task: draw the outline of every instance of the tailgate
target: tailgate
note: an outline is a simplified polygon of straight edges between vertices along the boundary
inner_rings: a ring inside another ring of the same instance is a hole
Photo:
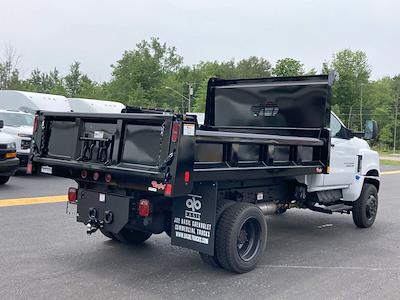
[[[147,189],[153,185],[157,187],[155,191],[162,190],[166,172],[170,151],[174,151],[171,141],[172,125],[174,121],[175,115],[145,114],[141,113],[135,114],[128,113],[122,114],[87,114],[39,112],[36,121],[36,130],[33,137],[31,160],[40,165],[50,166],[54,175],[82,180],[80,171],[84,169],[90,172],[97,171],[110,173],[117,181],[119,185],[134,186],[139,189]]]

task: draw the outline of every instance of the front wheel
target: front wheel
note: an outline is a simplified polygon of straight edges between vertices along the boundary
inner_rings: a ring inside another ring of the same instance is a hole
[[[363,187],[359,199],[355,201],[352,211],[353,220],[356,226],[362,228],[367,228],[371,226],[374,222],[376,218],[378,206],[378,198],[377,189],[374,185],[366,183]]]
[[[218,223],[216,230],[216,252],[218,261],[222,267],[233,272],[240,273],[248,272],[255,268],[263,253],[266,245],[267,233],[267,227],[264,216],[261,210],[254,205],[243,203],[236,203],[225,210]]]
[[[118,234],[113,234],[116,239],[123,243],[136,245],[134,244],[141,244],[151,237],[151,233],[144,232],[132,229],[127,228],[123,228]]]
[[[0,176],[0,185],[2,185],[8,182],[10,177],[11,176]]]

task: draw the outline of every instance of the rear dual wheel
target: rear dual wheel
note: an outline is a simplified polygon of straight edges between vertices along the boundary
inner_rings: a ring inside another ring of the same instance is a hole
[[[267,236],[267,227],[264,216],[260,209],[254,205],[243,203],[236,203],[225,210],[218,221],[216,228],[215,247],[215,256],[200,254],[203,261],[215,267],[222,267],[230,271],[238,273],[243,273],[248,272],[255,268],[265,249]]]

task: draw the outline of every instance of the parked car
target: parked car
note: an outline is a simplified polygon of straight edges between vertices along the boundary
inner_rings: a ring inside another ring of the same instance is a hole
[[[30,149],[31,140],[33,129],[33,121],[34,117],[32,114],[21,112],[22,111],[4,110],[0,109],[0,120],[3,120],[4,126],[2,132],[6,133],[12,136],[16,145],[17,155],[20,162],[18,167],[23,168],[27,166]]]
[[[170,236],[172,244],[198,251],[204,262],[216,267],[222,267],[233,272],[242,273],[252,270],[263,255],[267,240],[267,226],[265,215],[282,213],[291,208],[309,209],[321,213],[351,213],[356,226],[363,228],[372,226],[377,214],[380,183],[378,153],[370,149],[367,142],[360,138],[371,139],[376,138],[377,130],[376,121],[368,120],[365,133],[354,132],[346,127],[331,110],[331,87],[335,77],[331,75],[225,80],[213,78],[208,83],[204,125],[200,125],[196,116],[127,108],[122,114],[89,114],[40,112],[35,119],[31,158],[40,168],[41,172],[74,179],[78,184],[78,189],[70,188],[68,192],[68,211],[76,210],[77,221],[85,224],[89,235],[98,230],[107,237],[124,243],[135,244],[143,243],[153,235],[165,232]]]
[[[13,137],[1,131],[3,127],[3,120],[0,119],[0,185],[4,184],[9,181],[10,176],[14,174],[18,168],[19,163],[19,159],[17,157],[16,150],[16,146]]]

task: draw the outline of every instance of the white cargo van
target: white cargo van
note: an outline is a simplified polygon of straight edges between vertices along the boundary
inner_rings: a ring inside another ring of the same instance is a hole
[[[33,122],[34,116],[31,114],[18,111],[4,110],[0,109],[0,120],[3,120],[4,126],[1,131],[8,134],[13,138],[16,145],[17,155],[20,161],[19,167],[26,167],[27,165],[30,149],[31,140],[33,129]]]

